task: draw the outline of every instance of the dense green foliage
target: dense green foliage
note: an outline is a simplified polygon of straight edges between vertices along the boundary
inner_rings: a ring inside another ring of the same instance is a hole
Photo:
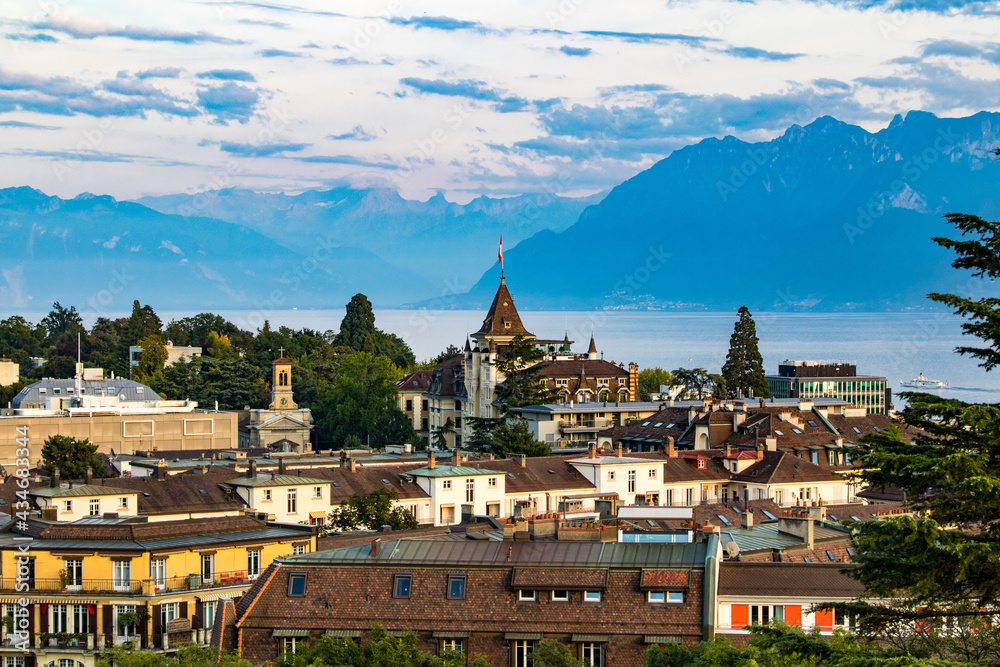
[[[691,369],[679,368],[671,372],[674,377],[675,384],[683,385],[684,389],[678,396],[678,400],[693,400],[701,398],[705,393],[711,390],[712,384],[711,376],[705,368],[695,368]]]
[[[531,457],[550,455],[551,451],[548,445],[535,439],[526,420],[518,418],[502,420],[495,424],[488,434],[487,443],[489,449],[500,458],[505,458],[515,455],[523,455]]]
[[[411,513],[400,506],[392,506],[399,499],[398,492],[394,489],[379,488],[365,495],[354,495],[330,513],[325,532],[332,530],[343,530],[347,531],[367,528],[376,530],[385,525],[389,526],[394,530],[399,530],[417,528],[419,524]]]
[[[758,340],[752,315],[746,306],[741,306],[738,312],[739,320],[735,323],[726,360],[721,369],[726,395],[738,398],[746,398],[751,397],[766,398],[770,397],[763,366],[763,360],[758,348]]]
[[[324,637],[311,648],[292,655],[286,654],[277,660],[276,667],[463,667],[467,664],[465,654],[455,651],[446,651],[439,657],[418,650],[416,634],[411,631],[400,637],[392,637],[378,624],[372,631],[370,636],[360,648],[354,640],[334,637]],[[487,667],[486,661],[480,656],[475,656],[472,667]]]
[[[167,656],[149,651],[134,650],[127,647],[114,647],[103,652],[96,662],[96,667],[253,667],[250,662],[241,658],[235,654],[225,654],[219,655],[208,646],[191,645],[182,646],[175,656]]]
[[[69,436],[61,435],[51,435],[44,443],[42,449],[42,467],[49,472],[58,470],[63,479],[71,480],[83,478],[89,465],[96,477],[104,477],[106,473],[106,466],[102,457],[97,454],[98,445],[92,443],[87,439],[80,440]]]
[[[498,357],[494,364],[498,376],[503,377],[504,381],[495,388],[495,396],[501,405],[501,413],[505,415],[510,408],[531,405],[554,403],[559,395],[545,386],[543,374],[547,364],[543,363],[544,351],[534,345],[532,341],[519,334],[499,350]]]
[[[638,400],[643,401],[648,401],[652,400],[651,395],[660,393],[660,386],[670,387],[676,383],[675,376],[668,371],[658,367],[641,369],[638,377],[639,395]]]

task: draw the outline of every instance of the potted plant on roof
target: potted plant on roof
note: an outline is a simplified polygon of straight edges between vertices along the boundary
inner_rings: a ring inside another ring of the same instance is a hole
[[[61,592],[66,593],[68,590],[68,586],[73,583],[72,575],[68,569],[60,569],[58,577],[61,588]]]

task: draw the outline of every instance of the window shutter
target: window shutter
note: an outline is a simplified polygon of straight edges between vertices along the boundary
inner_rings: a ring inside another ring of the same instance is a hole
[[[749,624],[749,605],[745,604],[735,604],[731,606],[732,614],[732,629],[742,629]]]
[[[821,610],[816,612],[816,625],[825,630],[832,630],[833,626],[833,612],[830,610]]]
[[[162,605],[154,605],[152,608],[152,632],[154,636],[160,635],[165,628],[161,628],[162,624]],[[146,624],[144,622],[143,627],[145,628]]]
[[[802,607],[799,605],[786,605],[784,608],[784,623],[790,627],[801,627],[802,623]]]

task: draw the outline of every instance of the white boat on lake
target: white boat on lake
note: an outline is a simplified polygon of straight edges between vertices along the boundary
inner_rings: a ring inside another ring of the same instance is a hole
[[[900,380],[901,386],[910,388],[925,389],[936,389],[946,387],[949,383],[926,378],[920,373],[917,378],[912,379],[909,381]]]

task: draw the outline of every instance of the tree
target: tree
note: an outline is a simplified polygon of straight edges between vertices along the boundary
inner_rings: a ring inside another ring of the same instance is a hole
[[[392,506],[399,499],[398,492],[394,489],[379,488],[367,494],[353,496],[331,512],[327,524],[327,529],[346,530],[356,530],[362,528],[377,529],[385,524],[394,530],[413,529],[419,525],[414,516],[400,505]]]
[[[357,435],[363,443],[380,448],[388,444],[397,444],[410,441],[413,434],[412,423],[398,407],[398,388],[396,383],[403,373],[388,358],[375,356],[364,352],[354,352],[344,356],[340,364],[340,372],[335,382],[325,393],[314,410],[317,432],[323,442],[342,443],[349,434]]]
[[[548,640],[542,639],[536,648],[530,655],[531,664],[535,667],[582,667],[582,662],[574,657],[571,649],[566,645],[554,640]]]
[[[501,414],[506,415],[510,408],[530,405],[554,403],[559,395],[545,385],[543,371],[548,365],[542,362],[545,353],[522,335],[518,334],[504,347],[499,350],[498,358],[494,363],[498,377],[503,377],[504,381],[495,388],[496,399],[501,405]]]
[[[668,371],[658,367],[640,369],[638,381],[639,391],[639,400],[644,401],[652,401],[651,395],[660,393],[660,387],[663,386],[669,387],[675,384],[675,377]]]
[[[448,417],[442,427],[435,432],[433,439],[434,446],[440,449],[444,449],[448,447],[447,436],[455,433],[454,420],[450,417]]]
[[[74,305],[67,309],[61,306],[59,302],[55,302],[49,313],[40,323],[47,333],[47,344],[54,346],[63,338],[68,337],[75,342],[77,335],[85,332],[81,318]]]
[[[701,398],[710,384],[710,375],[706,369],[700,368],[689,369],[681,368],[677,368],[672,373],[675,379],[675,383],[685,387],[679,396],[679,400],[688,400]]]
[[[261,408],[269,404],[269,398],[263,374],[259,368],[243,359],[218,359],[210,357],[199,357],[175,363],[165,368],[161,374],[151,379],[150,386],[168,400],[193,400],[204,408],[214,407],[215,401],[219,402],[220,409],[231,410],[240,410],[247,406]]]
[[[522,418],[501,420],[489,433],[489,446],[498,457],[505,458],[514,455],[525,455],[530,457],[545,456],[551,454],[550,447],[544,443],[537,441],[531,432],[527,421]]]
[[[463,354],[463,350],[453,344],[449,344],[445,350],[440,353],[432,360],[431,367],[432,367],[442,362],[450,359],[460,354]]]
[[[902,490],[914,515],[851,525],[856,534],[855,559],[862,566],[852,574],[866,586],[866,597],[861,603],[842,607],[852,613],[859,613],[868,629],[927,626],[943,623],[992,624],[1000,596],[1000,406],[970,403],[916,392],[903,394],[909,403],[902,420],[916,429],[912,442],[905,442],[900,432],[890,429],[863,439],[870,449],[861,455],[858,479],[875,488],[894,486]],[[933,241],[959,254],[952,266],[971,270],[974,276],[993,280],[1000,276],[1000,222],[986,222],[975,216],[952,214],[947,219],[964,235],[978,237],[965,242],[936,237]],[[964,331],[988,343],[986,348],[960,347],[957,352],[977,358],[988,372],[1000,362],[1000,300],[992,298],[973,299],[956,295],[934,293],[928,298],[955,308],[955,313],[968,319]]]
[[[770,396],[764,373],[763,360],[758,349],[758,340],[752,315],[746,306],[741,306],[738,312],[739,318],[735,324],[733,333],[730,339],[730,347],[722,370],[727,392],[737,398],[756,397],[766,398]]]
[[[150,651],[142,651],[120,646],[113,647],[104,651],[96,662],[96,667],[252,667],[251,663],[241,658],[235,653],[218,655],[211,647],[189,644],[180,648],[174,656],[168,656]]]
[[[133,378],[139,382],[150,383],[157,375],[162,373],[168,357],[165,345],[159,335],[154,334],[145,337],[137,343],[143,350],[139,357],[138,362],[133,373]]]
[[[364,294],[359,293],[354,296],[346,306],[346,313],[341,323],[339,332],[333,342],[336,345],[346,347],[356,351],[360,351],[375,354],[376,350],[375,341],[375,317],[371,303]]]
[[[234,359],[239,357],[237,350],[233,347],[229,336],[214,331],[210,331],[208,336],[206,353],[210,356],[221,359]]]
[[[42,467],[51,473],[57,469],[62,478],[69,480],[84,478],[86,470],[89,466],[96,477],[104,477],[107,473],[104,459],[97,454],[98,445],[92,443],[87,439],[79,439],[63,435],[51,435],[44,443],[42,449]]]
[[[713,399],[725,400],[731,398],[730,394],[727,388],[725,378],[718,374],[708,374],[708,380],[712,387],[712,395]]]

